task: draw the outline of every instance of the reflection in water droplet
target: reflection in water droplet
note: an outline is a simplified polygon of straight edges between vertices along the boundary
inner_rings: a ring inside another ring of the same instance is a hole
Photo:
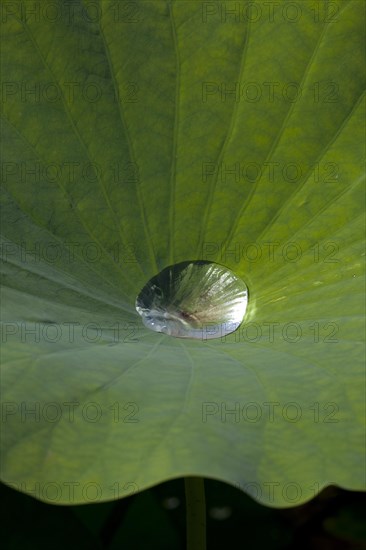
[[[175,337],[199,339],[208,339],[219,338],[235,331],[243,320],[247,306],[248,298],[248,291],[245,283],[226,267],[205,261],[193,261],[180,263],[166,268],[148,282],[141,291],[136,300],[136,310],[141,315],[144,325],[149,329]]]

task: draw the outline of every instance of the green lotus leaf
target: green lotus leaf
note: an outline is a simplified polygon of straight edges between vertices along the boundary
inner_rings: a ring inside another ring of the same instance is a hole
[[[365,116],[364,3],[357,0],[324,2],[205,2],[184,0],[48,2],[2,2],[2,317],[2,481],[42,500],[61,504],[103,501],[123,497],[168,479],[196,475],[221,480],[238,487],[266,505],[280,507],[299,505],[330,483],[352,490],[363,490],[364,226],[363,120]],[[220,338],[195,340],[170,337],[147,329],[135,309],[135,299],[149,280],[170,265],[198,260],[215,262],[228,268],[249,287],[249,301],[243,324],[233,333]]]

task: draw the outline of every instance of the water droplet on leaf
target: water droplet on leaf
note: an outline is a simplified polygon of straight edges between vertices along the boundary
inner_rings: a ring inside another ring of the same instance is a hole
[[[184,262],[167,267],[149,281],[140,292],[136,300],[136,310],[141,315],[144,325],[149,329],[179,338],[208,339],[219,338],[235,331],[241,323],[246,311],[248,300],[248,289],[244,282],[229,269],[221,265],[205,261]]]

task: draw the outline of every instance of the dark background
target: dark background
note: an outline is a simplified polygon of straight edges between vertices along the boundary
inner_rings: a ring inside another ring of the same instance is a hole
[[[0,484],[1,498],[3,506],[2,549],[36,549],[127,550],[155,549],[164,550],[185,550],[185,516],[184,481],[178,478],[124,499],[103,503],[73,506],[59,506],[45,503]],[[206,490],[208,550],[265,549],[366,550],[366,493],[346,491],[335,487],[327,487],[315,498],[301,506],[283,509],[276,509],[260,505],[242,491],[220,482],[205,480]]]

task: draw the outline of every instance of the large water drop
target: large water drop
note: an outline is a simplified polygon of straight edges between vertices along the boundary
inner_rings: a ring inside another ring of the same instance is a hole
[[[136,299],[136,310],[141,315],[144,325],[151,330],[164,333],[173,337],[199,339],[204,340],[222,337],[235,331],[241,323],[246,311],[248,300],[248,289],[244,282],[229,269],[221,265],[205,261],[192,261],[177,264],[167,267],[147,282]]]

